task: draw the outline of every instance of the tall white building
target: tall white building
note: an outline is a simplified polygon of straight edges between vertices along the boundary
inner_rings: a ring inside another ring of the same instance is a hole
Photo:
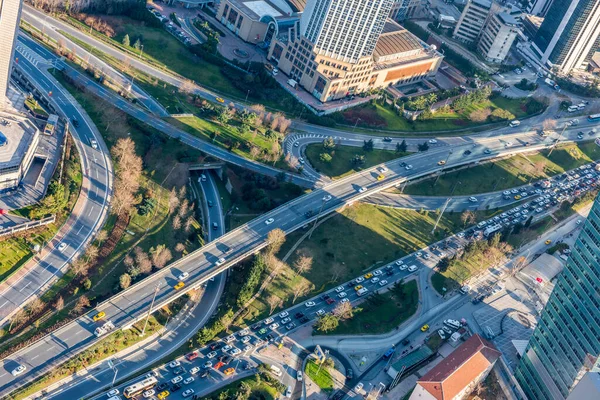
[[[492,6],[491,0],[469,0],[466,5],[453,32],[453,37],[465,43],[474,43],[478,38],[486,22]]]
[[[529,0],[526,9],[527,13],[538,16],[544,17],[548,11],[554,0]]]
[[[300,21],[300,34],[314,44],[314,53],[346,62],[355,63],[360,59],[371,56],[388,17],[394,0],[379,0],[375,1],[355,0],[309,0]]]
[[[485,25],[477,46],[479,52],[483,55],[485,59],[491,62],[500,63],[505,59],[518,33],[518,23],[516,19],[505,11],[500,13],[491,15]]]
[[[8,88],[14,55],[14,50],[16,39],[16,35],[19,24],[22,5],[22,0],[0,0],[0,107],[2,107],[6,101],[6,96]]]

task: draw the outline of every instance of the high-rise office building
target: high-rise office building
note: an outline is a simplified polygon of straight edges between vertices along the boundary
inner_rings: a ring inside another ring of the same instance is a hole
[[[530,400],[562,400],[568,397],[571,390],[587,371],[597,370],[600,364],[600,200],[597,197],[587,219],[562,272],[558,275],[556,284],[544,309],[532,336],[515,372],[515,377]]]
[[[598,49],[600,43],[599,39],[600,33],[600,0],[567,0],[563,1],[554,1],[548,10],[544,20],[534,39],[533,49],[539,54],[542,63],[546,63],[550,67],[555,66],[561,73],[568,73],[574,69],[582,69],[586,67],[590,59]]]
[[[527,4],[526,11],[530,14],[542,17],[544,17],[548,11],[554,0],[530,0]]]
[[[469,0],[464,8],[453,32],[453,37],[461,41],[469,44],[477,41],[486,22],[492,6],[492,2],[488,0]]]
[[[14,55],[14,50],[20,18],[22,4],[22,0],[0,0],[0,108],[6,101],[6,96],[10,79]]]

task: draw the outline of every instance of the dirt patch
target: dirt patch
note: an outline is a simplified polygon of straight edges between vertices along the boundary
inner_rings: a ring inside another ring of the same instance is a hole
[[[349,124],[354,124],[359,118],[361,124],[373,127],[377,127],[382,128],[387,127],[387,121],[381,116],[377,114],[376,109],[369,106],[362,106],[360,107],[355,107],[342,112],[345,121]]]

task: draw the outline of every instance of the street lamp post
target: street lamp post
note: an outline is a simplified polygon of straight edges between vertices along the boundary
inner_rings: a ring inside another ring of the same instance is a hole
[[[114,387],[114,386],[118,372],[118,369],[114,364],[112,360],[109,360],[108,363],[109,367],[113,370],[114,373],[113,378],[111,384],[111,388]]]
[[[323,209],[326,202],[324,198],[323,197],[322,202],[319,211],[315,220],[312,228],[308,237],[310,240],[313,233],[316,228],[317,222]]]
[[[139,55],[140,59],[142,58],[143,50],[143,44],[142,44],[140,49],[140,53]]]
[[[357,119],[354,125],[353,130],[353,132],[356,128],[358,123],[361,119],[362,118],[357,118]]]
[[[553,145],[550,152],[549,151],[548,157],[550,157],[553,151],[560,142],[561,139],[567,127],[567,124],[565,123],[563,128],[558,138],[554,144]]]
[[[142,337],[144,336],[146,327],[150,316],[152,311],[153,305],[155,301],[160,285],[160,283],[157,283],[152,300],[150,307],[147,314],[143,329],[139,336]]]

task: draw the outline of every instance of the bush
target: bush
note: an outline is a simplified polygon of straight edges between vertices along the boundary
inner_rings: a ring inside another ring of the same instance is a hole
[[[426,30],[419,25],[413,22],[408,20],[403,23],[405,28],[419,38],[424,41],[428,40],[430,35]]]
[[[478,68],[467,59],[450,48],[446,45],[442,43],[441,48],[444,52],[444,57],[445,61],[452,65],[463,73],[465,76],[472,77],[478,76],[482,79],[489,80],[489,75],[484,71]]]
[[[514,85],[517,88],[524,91],[533,91],[537,89],[538,85],[534,82],[529,82],[527,79],[523,78],[520,82]]]
[[[246,281],[240,290],[237,300],[238,307],[242,307],[251,299],[260,283],[263,272],[266,270],[266,263],[263,255],[259,253],[255,256],[254,261]]]

